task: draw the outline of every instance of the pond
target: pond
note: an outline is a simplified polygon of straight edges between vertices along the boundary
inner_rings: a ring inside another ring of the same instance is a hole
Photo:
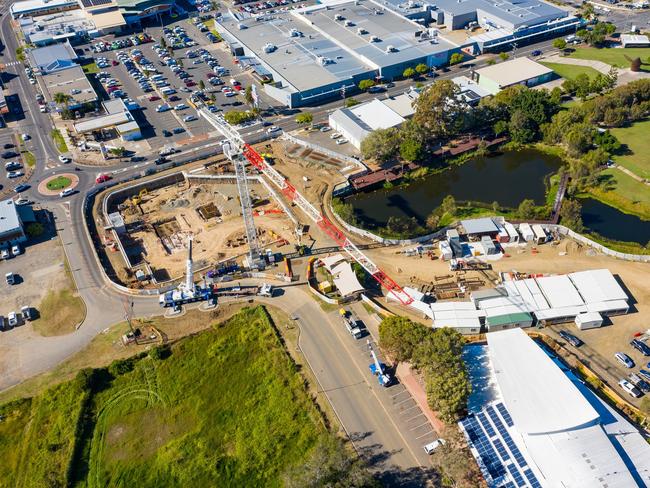
[[[624,213],[615,208],[605,204],[593,198],[579,199],[582,206],[582,219],[585,228],[598,234],[608,239],[626,242],[635,242],[645,246],[650,240],[650,221],[645,221],[636,216]]]
[[[506,152],[490,157],[477,157],[461,165],[455,166],[438,174],[432,175],[412,183],[406,187],[357,194],[346,199],[353,207],[360,222],[369,228],[385,226],[390,216],[405,217],[415,217],[420,224],[424,223],[428,215],[440,205],[445,196],[452,194],[457,201],[479,201],[489,204],[496,201],[502,206],[515,208],[525,199],[532,199],[538,204],[545,203],[545,178],[556,172],[562,164],[562,159],[533,149]]]

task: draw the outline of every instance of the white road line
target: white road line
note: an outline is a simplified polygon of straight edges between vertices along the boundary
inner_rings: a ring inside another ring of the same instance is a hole
[[[410,400],[411,400],[413,399],[409,396],[410,397],[406,399],[394,404],[394,406],[397,406]]]
[[[416,407],[418,407],[418,405],[416,402],[414,405],[399,412],[401,414],[399,415],[404,415],[404,413]],[[416,417],[418,416],[414,417],[412,418],[418,418]]]
[[[431,430],[422,435],[415,438],[417,440],[421,438],[429,435],[433,433],[434,431],[432,428]]]
[[[424,426],[429,425],[430,429],[431,427],[427,419],[427,422],[424,423],[418,426],[411,429],[409,429],[409,431],[413,431],[418,429]]]
[[[421,416],[425,416],[424,415],[421,411],[419,414],[412,417],[406,420],[407,423],[415,419],[416,419]]]

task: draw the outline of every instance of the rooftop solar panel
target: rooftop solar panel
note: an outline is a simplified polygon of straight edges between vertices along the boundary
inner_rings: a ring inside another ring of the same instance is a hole
[[[104,5],[112,3],[112,0],[80,0],[85,8],[97,6]]]
[[[507,468],[515,482],[518,487],[525,487],[526,485],[525,481],[522,476],[517,467],[512,464],[508,464]]]
[[[493,443],[497,451],[501,457],[504,461],[505,461],[511,458],[510,457],[500,439],[494,439]]]
[[[503,404],[504,403],[497,403],[496,406],[497,409],[509,427],[512,427],[514,424],[511,417],[509,413]]]
[[[525,469],[524,474],[533,488],[541,488],[541,484],[539,482],[536,477],[530,469]]]
[[[487,433],[489,437],[493,437],[496,436],[496,433],[483,412],[477,413],[477,417],[480,423],[483,427]]]

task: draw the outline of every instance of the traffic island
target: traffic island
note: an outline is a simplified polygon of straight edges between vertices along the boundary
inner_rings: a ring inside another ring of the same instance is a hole
[[[38,187],[38,191],[41,195],[48,196],[57,196],[61,190],[68,188],[75,188],[79,183],[79,179],[77,175],[69,173],[64,173],[62,174],[54,175],[41,182]]]

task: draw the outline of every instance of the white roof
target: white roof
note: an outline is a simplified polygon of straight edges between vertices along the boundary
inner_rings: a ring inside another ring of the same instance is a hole
[[[441,301],[430,304],[431,309],[434,313],[439,312],[451,310],[476,310],[475,306],[472,302],[460,301],[455,302],[453,301]]]
[[[51,9],[66,6],[72,6],[78,3],[74,0],[26,0],[22,1],[16,2],[11,5],[10,9],[15,16],[21,13],[27,13],[41,9]]]
[[[504,225],[505,229],[510,237],[513,238],[518,238],[519,236],[518,232],[512,224],[508,222],[505,222]]]
[[[524,237],[528,236],[533,238],[534,234],[530,225],[531,224],[525,223],[521,223],[519,226],[519,231],[522,235]]]
[[[602,321],[602,317],[600,313],[594,312],[587,312],[579,314],[575,317],[575,322],[578,323],[593,322]]]
[[[9,199],[7,200],[0,201],[0,234],[11,232],[21,227],[17,209],[13,200]]]
[[[540,238],[544,238],[546,237],[546,233],[540,224],[536,224],[532,226],[533,233],[534,233],[536,237]]]
[[[508,281],[504,282],[504,286],[508,291],[508,295],[519,295],[525,303],[526,303],[530,310],[537,310],[548,309],[549,307],[548,303],[541,291],[537,283],[534,279],[528,278],[527,279],[521,280]]]
[[[404,118],[390,108],[380,100],[376,99],[366,103],[361,104],[349,109],[352,114],[363,123],[372,130],[383,129],[397,126],[404,122]]]
[[[552,73],[553,70],[543,65],[525,57],[520,57],[515,59],[476,70],[480,81],[480,77],[485,77],[491,80],[500,87],[503,88],[547,74]]]
[[[604,313],[622,310],[629,310],[629,305],[626,300],[610,300],[603,302],[597,302],[587,303],[585,307],[587,311],[591,312],[595,312]]]
[[[529,434],[536,434],[565,431],[594,424],[598,419],[598,414],[590,404],[576,389],[568,378],[536,344],[520,329],[516,329],[487,333],[487,339],[490,357],[495,371],[497,381],[507,407],[519,432]]]
[[[516,306],[521,311],[528,311],[529,308],[521,297],[517,296],[509,296],[505,297],[499,297],[483,299],[478,304],[478,308],[488,311],[489,316],[489,310],[504,307]]]
[[[571,280],[586,303],[595,302],[601,302],[609,300],[627,300],[628,296],[608,269],[599,269],[576,272],[568,275]]]
[[[584,303],[578,292],[567,275],[558,275],[556,276],[551,276],[536,278],[535,279],[551,308],[559,308],[583,305]]]
[[[570,317],[574,317],[580,313],[584,313],[588,308],[584,305],[580,305],[576,306],[562,307],[556,308],[552,308],[541,310],[535,310],[534,313],[538,320],[550,320],[559,318]]]
[[[492,308],[485,310],[487,317],[495,317],[499,316],[504,315],[523,313],[527,313],[529,311],[520,305],[510,304],[512,305],[504,305]]]
[[[339,253],[334,255],[325,257],[320,259],[321,261],[327,269],[331,272],[332,268],[337,264],[343,261],[346,261],[346,258],[341,254]]]
[[[417,299],[410,303],[410,307],[415,309],[421,313],[425,314],[428,318],[433,319],[433,313],[430,308],[429,304],[423,302]],[[405,288],[404,290],[413,297],[410,292]]]
[[[336,287],[343,297],[350,295],[356,292],[363,291],[363,287],[359,282],[351,266],[348,262],[342,262],[332,269],[333,280]]]
[[[650,40],[649,40],[648,36],[644,35],[632,34],[621,34],[620,39],[622,44],[650,44]]]

